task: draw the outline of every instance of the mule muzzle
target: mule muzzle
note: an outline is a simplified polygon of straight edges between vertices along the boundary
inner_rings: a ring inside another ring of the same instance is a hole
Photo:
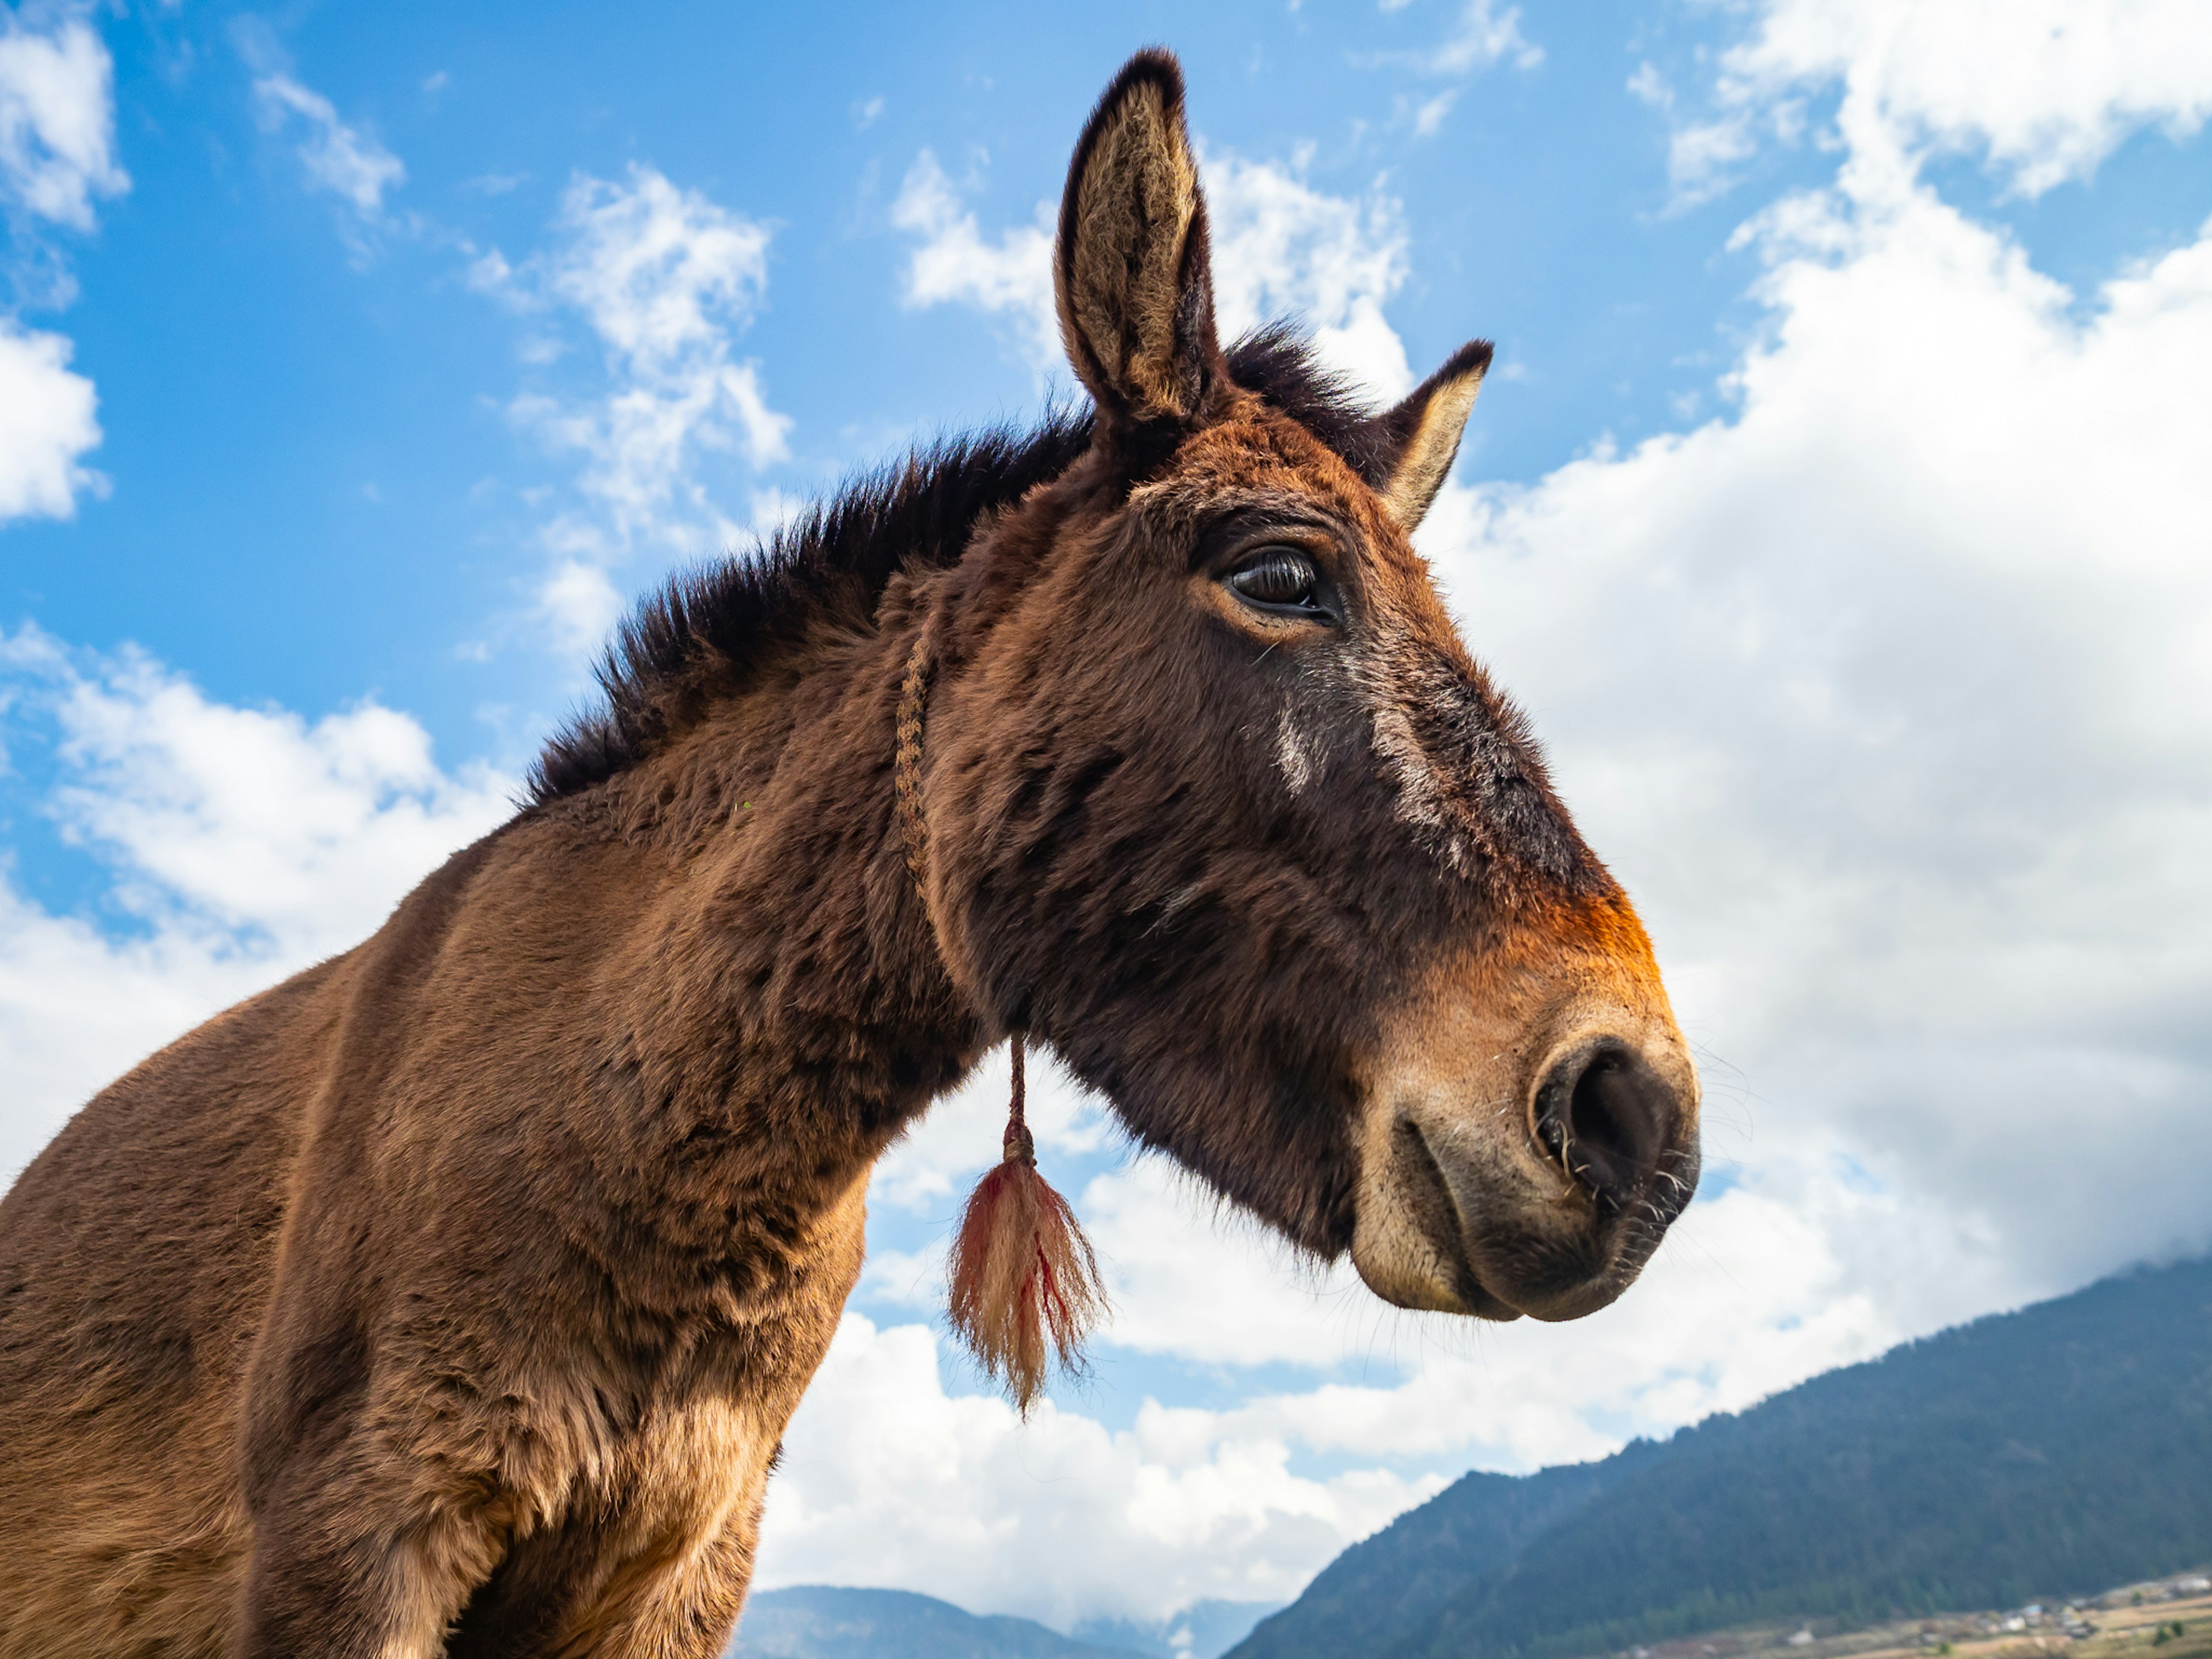
[[[1670,1021],[1661,1030],[1577,1022],[1580,1028],[1516,1078],[1425,1079],[1388,1091],[1371,1106],[1352,1256],[1363,1278],[1379,1296],[1399,1305],[1505,1320],[1525,1315],[1549,1322],[1578,1317],[1607,1305],[1633,1281],[1696,1189],[1699,1167],[1697,1079]]]

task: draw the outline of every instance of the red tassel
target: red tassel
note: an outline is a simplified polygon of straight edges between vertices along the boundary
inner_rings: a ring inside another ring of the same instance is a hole
[[[1066,1200],[1037,1173],[1033,1139],[1025,1124],[1024,1042],[1018,1034],[1012,1040],[1012,1098],[1002,1162],[982,1177],[967,1203],[953,1246],[950,1274],[950,1321],[985,1372],[1000,1382],[1024,1418],[1042,1393],[1048,1367],[1054,1356],[1064,1370],[1079,1375],[1085,1368],[1083,1346],[1089,1330],[1109,1309],[1093,1250]]]

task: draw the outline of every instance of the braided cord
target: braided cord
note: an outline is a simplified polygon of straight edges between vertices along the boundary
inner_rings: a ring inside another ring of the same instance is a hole
[[[930,633],[926,629],[909,653],[896,720],[895,793],[906,865],[927,918],[931,918],[926,878],[928,832],[924,810],[921,772],[923,737],[928,694],[935,666]],[[1035,1167],[1035,1145],[1025,1118],[1025,1043],[1024,1033],[1017,1030],[1011,1036],[1012,1100],[1003,1148],[1006,1158]]]
[[[1003,1139],[1003,1152],[1005,1158],[1035,1166],[1035,1142],[1025,1120],[1025,1035],[1018,1030],[1011,1035],[1012,1096],[1009,1121]]]
[[[935,665],[927,629],[916,641],[908,660],[896,721],[895,792],[906,866],[927,914],[926,864],[928,832],[922,804],[922,741],[928,692]]]

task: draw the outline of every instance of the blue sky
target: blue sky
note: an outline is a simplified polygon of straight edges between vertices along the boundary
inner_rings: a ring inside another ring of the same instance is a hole
[[[133,181],[88,238],[62,238],[80,293],[69,313],[78,369],[100,386],[108,494],[71,520],[11,532],[6,603],[64,638],[95,646],[131,640],[191,670],[211,695],[322,712],[375,691],[399,700],[434,732],[443,755],[519,756],[535,726],[487,732],[483,707],[558,708],[574,665],[527,648],[465,653],[517,599],[517,562],[534,528],[526,492],[561,486],[562,459],[539,453],[502,411],[527,384],[591,391],[598,368],[586,343],[538,375],[516,362],[522,327],[467,280],[473,250],[539,248],[578,175],[614,181],[644,165],[772,230],[764,293],[739,342],[793,424],[788,458],[766,468],[708,467],[717,486],[810,493],[920,431],[1020,414],[1038,404],[1036,375],[984,317],[899,304],[908,247],[889,210],[917,154],[935,153],[984,223],[1016,222],[1056,194],[1071,134],[1103,77],[1134,42],[1172,38],[1205,94],[1199,123],[1214,147],[1298,168],[1315,190],[1354,198],[1378,184],[1402,207],[1408,274],[1389,311],[1413,359],[1431,362],[1474,332],[1497,336],[1522,379],[1500,379],[1470,456],[1494,476],[1532,479],[1609,430],[1632,440],[1671,422],[1670,399],[1708,387],[1742,317],[1747,263],[1723,251],[1734,204],[1669,214],[1665,125],[1622,88],[1640,61],[1693,63],[1710,20],[1579,9],[1545,33],[1541,73],[1423,74],[1450,21],[1412,5],[1389,15],[1263,6],[1055,14],[1033,7],[981,8],[957,22],[924,11],[641,6],[615,23],[587,8],[457,28],[451,7],[306,8],[289,16],[191,8],[113,19],[118,158]],[[271,130],[256,80],[293,76],[404,167],[371,224],[330,191],[309,188],[296,116]],[[1456,94],[1433,134],[1414,137],[1405,106]]]
[[[1773,0],[1565,5],[1274,3],[1192,8],[22,7],[0,35],[0,187],[10,227],[0,368],[0,1163],[15,1169],[94,1087],[210,1011],[359,937],[442,854],[495,821],[541,734],[585,692],[592,643],[627,598],[935,431],[1030,415],[1069,384],[1041,321],[1044,206],[1089,102],[1129,49],[1164,40],[1185,61],[1232,317],[1301,311],[1340,364],[1387,392],[1478,333],[1499,345],[1456,475],[1423,541],[1478,650],[1531,707],[1584,826],[1644,906],[1708,1079],[1712,1176],[1680,1237],[1621,1308],[1569,1329],[1480,1331],[1382,1311],[1351,1281],[1288,1262],[1154,1165],[1128,1166],[1099,1106],[1048,1084],[1039,1109],[1051,1175],[1092,1214],[1121,1305],[1090,1384],[1019,1431],[933,1334],[936,1258],[959,1193],[995,1148],[1000,1084],[979,1078],[887,1162],[873,1200],[875,1261],[773,1496],[763,1579],[892,1583],[1056,1619],[1164,1613],[1200,1595],[1280,1599],[1340,1547],[1460,1472],[1592,1455],[1954,1320],[2211,1240],[2183,1169],[2207,1146],[2212,884],[2185,854],[2212,825],[2205,374],[2212,366],[2212,58],[2185,7]]]

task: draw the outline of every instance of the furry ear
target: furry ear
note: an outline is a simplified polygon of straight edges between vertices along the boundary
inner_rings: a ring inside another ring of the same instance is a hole
[[[1366,471],[1391,514],[1407,532],[1421,521],[1438,492],[1455,456],[1466,423],[1493,353],[1490,342],[1474,341],[1461,348],[1443,366],[1398,404],[1364,422],[1364,448],[1376,460]]]
[[[1189,421],[1199,415],[1219,371],[1205,209],[1183,113],[1183,81],[1175,57],[1156,47],[1139,52],[1126,64],[1103,95],[1076,147],[1062,202],[1055,254],[1055,296],[1064,342],[1075,372],[1106,415],[1137,423]]]

